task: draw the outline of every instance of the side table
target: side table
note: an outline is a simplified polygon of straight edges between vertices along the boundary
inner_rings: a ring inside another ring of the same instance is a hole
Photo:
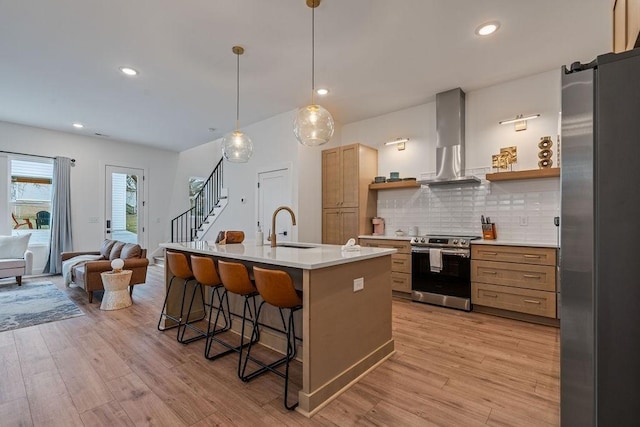
[[[132,270],[124,270],[120,272],[105,272],[101,273],[101,278],[105,289],[100,308],[102,310],[115,310],[128,307],[132,305],[132,301],[127,288],[128,288],[132,274]]]

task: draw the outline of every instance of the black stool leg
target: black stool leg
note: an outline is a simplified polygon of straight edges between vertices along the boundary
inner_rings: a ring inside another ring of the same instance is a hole
[[[177,276],[173,276],[170,280],[169,283],[163,304],[157,328],[159,331],[163,331],[174,328],[179,327],[180,319],[166,313],[166,309],[168,297],[170,293],[173,281]],[[168,327],[160,327],[162,321],[165,317],[175,321],[178,324]]]
[[[292,405],[288,405],[289,368],[290,361],[295,357],[297,351],[295,343],[295,329],[293,319],[293,314],[294,310],[290,308],[289,313],[289,324],[287,330],[287,351],[285,369],[284,403],[285,408],[288,410],[292,410],[296,408],[299,404],[299,402],[296,402]]]
[[[207,336],[207,332],[201,329],[191,325],[192,322],[203,320],[206,316],[205,301],[204,292],[202,284],[198,282],[196,282],[192,293],[188,311],[186,315],[186,321],[179,327],[178,332],[177,339],[179,343],[186,344],[198,340],[205,338]],[[199,287],[200,292],[203,303],[203,312],[205,313],[202,318],[196,320],[190,321],[189,319],[195,298],[196,293]],[[195,336],[187,339],[185,339],[185,333],[187,328],[188,328],[198,333],[199,334]],[[185,284],[185,293],[186,291],[186,282]]]
[[[253,299],[255,304],[255,294],[246,295],[243,307],[243,322],[240,345],[234,346],[229,343],[215,337],[217,333],[230,329],[232,324],[232,314],[229,305],[228,291],[226,289],[223,293],[222,299],[213,324],[213,332],[211,329],[211,321],[209,324],[207,339],[205,346],[205,357],[210,360],[214,360],[232,352],[238,352],[241,360],[242,350],[260,337],[253,332],[249,342],[244,342],[244,332],[245,328],[244,323],[247,318],[247,311],[253,324],[253,315],[251,312],[251,308],[248,302],[249,298]],[[216,330],[221,310],[224,318],[224,304],[226,306],[229,319],[228,328],[225,320],[225,328]],[[211,351],[214,341],[224,346],[227,350],[211,355]]]
[[[288,320],[285,321],[282,309],[279,309],[283,323],[284,332],[287,340],[287,347],[285,356],[275,361],[268,364],[254,358],[250,354],[253,343],[249,344],[242,369],[239,373],[239,376],[245,383],[268,371],[275,373],[285,379],[284,392],[284,405],[286,409],[293,410],[298,406],[299,402],[289,405],[288,400],[289,374],[289,365],[291,360],[296,356],[297,350],[295,344],[295,329],[293,319],[293,313],[303,307],[295,307],[289,309],[289,313]],[[249,359],[261,367],[255,371],[246,375],[246,368]],[[262,308],[264,301],[259,305],[254,328],[257,329],[259,322],[259,315]],[[276,369],[283,364],[285,365],[285,372],[283,373]]]
[[[248,347],[247,352],[247,356],[249,353],[252,345],[258,341],[259,341],[258,316],[264,302],[261,303],[259,308],[257,308],[255,298],[256,294],[245,295],[245,300],[243,306],[243,321],[241,329],[238,364],[238,372],[237,370],[238,377],[244,381],[243,375],[247,359],[245,358],[244,368],[242,362],[243,347]],[[248,343],[244,344],[244,336],[247,310],[251,318],[252,326],[251,336]],[[254,309],[252,314],[251,311],[251,307],[249,303],[249,298],[252,299]]]

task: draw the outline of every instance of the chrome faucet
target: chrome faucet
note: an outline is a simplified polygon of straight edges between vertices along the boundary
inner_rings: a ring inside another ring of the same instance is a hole
[[[284,210],[288,211],[290,213],[292,220],[292,225],[296,226],[296,220],[295,215],[291,208],[285,206],[281,206],[276,208],[272,216],[271,234],[269,239],[271,247],[276,247],[277,244],[276,239],[276,217],[279,211]]]

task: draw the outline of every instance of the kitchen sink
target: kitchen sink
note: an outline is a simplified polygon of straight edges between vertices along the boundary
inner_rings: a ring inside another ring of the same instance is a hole
[[[302,249],[308,249],[318,247],[317,245],[310,244],[306,243],[288,242],[283,242],[281,243],[277,243],[276,247],[284,247]]]

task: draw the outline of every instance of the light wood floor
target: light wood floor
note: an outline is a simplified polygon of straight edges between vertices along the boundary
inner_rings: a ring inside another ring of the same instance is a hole
[[[269,373],[245,384],[234,375],[238,356],[230,355],[213,362],[202,357],[204,343],[200,341],[185,346],[175,342],[175,331],[157,332],[156,325],[163,295],[163,267],[150,267],[147,284],[135,287],[133,307],[106,313],[99,310],[100,294],[88,305],[85,292],[74,287],[65,290],[87,315],[76,318],[0,333],[0,426],[122,426],[143,425],[166,426],[257,425],[356,425],[415,426],[436,425],[467,426],[483,425],[520,426],[559,425],[559,329],[474,313],[467,313],[399,300],[393,302],[393,327],[397,353],[309,420],[297,413],[284,410],[281,401],[282,379]],[[30,278],[26,282],[51,280],[63,289],[61,276],[49,278]],[[299,365],[292,370],[294,382],[301,383]]]

